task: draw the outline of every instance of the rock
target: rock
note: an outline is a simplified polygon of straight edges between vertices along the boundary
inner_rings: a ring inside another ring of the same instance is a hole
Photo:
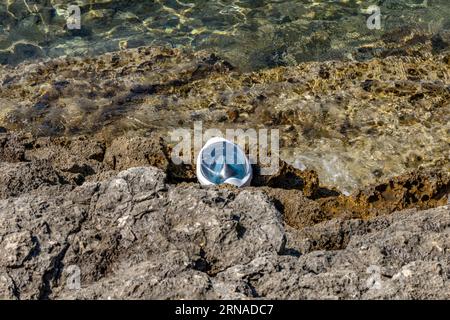
[[[450,222],[450,208],[442,207],[426,211],[408,210],[366,220],[337,218],[322,222],[317,221],[306,228],[295,229],[284,224],[282,214],[263,191],[254,188],[242,189],[206,187],[189,184],[169,185],[165,172],[155,167],[137,167],[120,172],[105,180],[88,182],[73,189],[50,186],[0,200],[0,297],[10,299],[114,298],[127,299],[215,299],[276,298],[297,299],[328,298],[332,299],[381,298],[450,298],[448,261],[450,245],[447,235]]]
[[[124,170],[128,168],[140,166],[147,166],[149,165],[157,167],[165,171],[167,170],[169,164],[169,160],[167,157],[167,152],[161,138],[155,135],[152,135],[148,137],[119,137],[112,142],[105,155],[105,163],[114,170]]]
[[[258,166],[254,166],[255,175],[252,181],[252,186],[268,186],[273,188],[292,189],[302,190],[303,194],[309,197],[315,197],[319,191],[319,179],[317,174],[315,171],[309,170],[302,171],[292,166],[281,160],[280,159],[279,168],[276,174],[272,175],[261,175]]]
[[[32,237],[30,231],[18,231],[20,232],[11,233],[4,236],[2,248],[0,252],[1,259],[3,267],[19,267],[23,266],[23,264],[33,253],[34,246]]]
[[[25,161],[25,151],[27,143],[27,139],[22,135],[14,133],[13,134],[1,133],[0,136],[0,161],[14,162]]]
[[[295,228],[300,228],[314,225],[320,222],[333,218],[333,215],[328,213],[322,209],[319,203],[307,197],[301,190],[293,189],[270,188],[262,187],[260,189],[271,197],[271,199],[283,214],[285,223]]]
[[[175,165],[171,160],[171,148],[157,132],[123,136],[112,141],[99,137],[78,136],[70,137],[33,137],[27,134],[14,132],[0,135],[0,160],[5,162],[5,174],[0,177],[4,181],[3,190],[3,197],[15,195],[47,185],[63,185],[67,187],[80,185],[85,182],[96,182],[109,179],[122,170],[137,166],[155,166],[166,172],[168,183],[197,183],[195,168],[188,164]],[[279,211],[283,213],[285,222],[295,228],[300,228],[336,217],[357,218],[366,218],[410,208],[426,209],[444,205],[449,201],[447,196],[450,192],[450,175],[442,169],[424,169],[412,171],[377,184],[367,186],[348,196],[322,185],[315,171],[298,169],[280,160],[278,173],[266,176],[260,175],[258,166],[254,165],[253,186],[269,195]],[[22,171],[30,169],[30,173]]]
[[[447,206],[427,211],[408,211],[396,213],[387,217],[379,218],[366,222],[358,221],[350,222],[353,226],[352,231],[347,226],[347,234],[350,240],[332,249],[325,239],[335,233],[331,231],[328,236],[325,230],[342,225],[343,221],[335,220],[327,222],[327,226],[313,227],[308,236],[296,234],[303,241],[308,241],[311,234],[324,239],[322,245],[308,251],[294,259],[290,256],[268,257],[261,258],[257,263],[231,268],[221,275],[238,283],[249,283],[258,296],[276,299],[397,299],[421,299],[434,298],[445,299],[450,296],[450,284],[448,280],[449,244],[448,238],[445,234],[450,217],[450,211]],[[288,242],[289,247],[296,246],[295,242]],[[254,274],[260,275],[255,279]],[[423,226],[432,225],[432,228]]]
[[[77,185],[82,184],[87,177],[99,173],[108,169],[103,163],[104,156],[106,147],[104,142],[95,139],[91,139],[85,136],[76,136],[78,137],[68,138],[63,137],[59,138],[42,137],[31,140],[26,147],[25,160],[29,161],[44,160],[48,162],[69,182]]]
[[[383,183],[367,186],[349,196],[340,195],[319,200],[322,210],[333,216],[344,216],[356,218],[366,218],[391,213],[397,211],[411,208],[426,209],[445,205],[448,200],[448,194],[450,194],[450,173],[436,169],[428,169],[409,172],[399,176],[394,177]]]
[[[62,178],[58,174],[49,164],[43,161],[38,161],[31,163],[32,162],[10,163],[0,162],[0,198],[3,199],[10,197],[15,197],[33,190],[48,186],[60,184],[62,182]]]
[[[80,224],[85,218],[86,210],[70,203],[56,192],[57,187],[44,191],[38,191],[27,193],[19,197],[0,200],[0,238],[1,245],[0,260],[1,272],[3,279],[0,291],[2,297],[26,299],[42,299],[48,296],[48,291],[52,286],[51,281],[59,274],[63,267],[62,259],[69,246],[69,236],[80,228]]]
[[[236,299],[259,298],[314,299],[403,299],[449,298],[449,201],[450,185],[448,148],[449,98],[449,33],[432,36],[406,28],[385,34],[378,46],[358,48],[351,61],[308,62],[290,66],[285,49],[260,53],[279,66],[244,74],[214,54],[169,48],[142,47],[85,58],[61,57],[0,68],[0,298],[11,299],[113,298],[134,299]],[[192,121],[201,121],[204,129],[268,128],[280,130],[280,154],[297,167],[281,160],[279,173],[261,177],[256,164],[251,188],[239,189],[227,186],[203,188],[196,181],[194,164],[176,165],[170,161],[171,131],[182,128],[191,129]],[[43,54],[32,44],[20,44],[13,49],[20,62],[28,54],[37,58]],[[25,11],[19,3],[10,8],[20,18]],[[0,62],[12,62],[10,53],[1,53]],[[311,40],[321,39],[320,31]]]
[[[129,169],[106,181],[86,184],[71,191],[55,194],[55,189],[44,192],[27,194],[12,201],[5,200],[0,206],[5,212],[1,217],[1,226],[12,225],[14,220],[32,218],[20,230],[33,230],[32,236],[39,245],[39,250],[26,261],[26,267],[11,269],[10,276],[25,274],[31,277],[40,272],[44,280],[31,283],[15,282],[21,298],[29,297],[38,298],[56,297],[56,292],[65,288],[64,266],[77,265],[82,271],[83,281],[96,282],[102,280],[117,268],[129,269],[138,265],[137,270],[155,268],[151,261],[168,261],[154,270],[167,277],[167,267],[175,268],[175,273],[185,269],[186,276],[201,279],[217,273],[237,263],[246,263],[267,252],[283,252],[285,243],[285,236],[280,214],[262,192],[253,193],[243,192],[238,194],[225,190],[211,190],[193,186],[189,188],[169,186],[165,184],[166,175],[154,167]],[[78,222],[76,232],[70,224],[60,225],[62,218],[70,212],[74,212],[74,222]],[[11,254],[2,255],[2,263],[10,264]],[[2,240],[2,247],[11,248],[9,237]],[[51,250],[56,256],[41,250],[57,246],[61,250]],[[168,290],[157,286],[151,290],[161,292]],[[31,242],[27,241],[23,246],[31,250]],[[12,261],[24,259],[24,252]],[[184,296],[181,291],[171,297]],[[168,252],[174,252],[173,257],[169,260]],[[146,297],[151,297],[152,292],[145,292]],[[12,230],[2,230],[2,234],[6,234]],[[84,294],[101,294],[88,291]],[[33,228],[37,224],[43,228]]]

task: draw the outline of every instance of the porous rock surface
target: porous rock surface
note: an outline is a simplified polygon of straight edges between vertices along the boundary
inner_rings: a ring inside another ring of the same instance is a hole
[[[447,205],[426,211],[408,210],[365,220],[336,218],[299,229],[291,228],[284,223],[282,214],[263,191],[253,188],[240,190],[217,188],[203,188],[194,184],[168,184],[165,172],[152,166],[130,168],[102,180],[86,182],[79,186],[49,183],[35,189],[0,200],[0,297],[8,299],[115,298],[137,299],[150,298],[162,299],[186,298],[286,298],[290,299],[335,298],[450,298],[449,264],[450,236],[450,210]],[[19,165],[4,163],[5,167]]]

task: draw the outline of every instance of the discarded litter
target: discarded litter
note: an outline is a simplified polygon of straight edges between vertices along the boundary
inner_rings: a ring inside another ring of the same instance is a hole
[[[238,187],[248,186],[250,184],[252,176],[252,170],[250,162],[241,148],[237,145],[223,138],[216,137],[208,140],[199,153],[197,160],[197,166],[196,171],[199,182],[203,185],[217,185],[225,183],[234,185]]]

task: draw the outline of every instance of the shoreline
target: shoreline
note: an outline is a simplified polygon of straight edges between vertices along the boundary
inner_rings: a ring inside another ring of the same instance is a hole
[[[0,126],[0,264],[0,297],[8,299],[120,298],[127,299],[238,299],[261,298],[309,299],[326,298],[349,299],[410,299],[449,298],[448,266],[450,211],[449,102],[450,52],[431,54],[433,44],[422,36],[397,43],[388,56],[368,61],[338,61],[303,63],[295,67],[281,67],[242,74],[215,54],[156,48],[131,49],[85,59],[59,58],[43,62],[23,64],[15,68],[0,66]],[[282,128],[280,145],[284,152],[277,175],[254,177],[251,187],[239,189],[228,186],[200,188],[191,165],[173,165],[168,131],[172,128],[184,128],[199,119],[209,128]],[[285,160],[301,155],[308,162],[305,170],[299,170]],[[381,280],[381,287],[368,285],[373,269]],[[344,175],[334,181],[329,172],[343,172],[359,180],[353,181]],[[354,188],[349,197],[340,191]],[[343,165],[327,171],[332,163]],[[79,282],[72,283],[75,269]],[[421,56],[407,55],[421,51]]]
[[[294,67],[279,67],[248,73],[242,73],[220,57],[204,51],[196,52],[154,47],[146,47],[105,54],[95,58],[61,58],[35,63],[26,63],[14,68],[0,66],[0,80],[2,84],[0,122],[7,130],[29,132],[36,136],[73,136],[85,134],[109,141],[128,132],[158,132],[170,144],[170,132],[179,129],[191,130],[194,122],[201,121],[204,129],[280,130],[280,158],[299,168],[315,169],[324,183],[349,193],[369,184],[375,184],[418,168],[441,168],[450,172],[450,152],[448,145],[450,96],[449,85],[450,74],[449,65],[450,57],[447,51],[433,56],[432,41],[423,35],[416,36],[391,44],[384,57],[366,61],[335,61],[303,63]]]
[[[450,190],[450,174],[418,172],[395,178],[382,185],[369,187],[349,198],[319,186],[317,174],[298,170],[282,163],[280,174],[275,177],[256,177],[255,182],[261,185],[239,189],[227,186],[202,187],[186,178],[168,176],[171,170],[160,139],[145,137],[120,138],[109,145],[85,137],[67,138],[29,138],[6,133],[0,135],[2,165],[0,203],[0,228],[1,232],[0,263],[6,274],[0,282],[0,296],[9,299],[92,299],[96,298],[151,299],[221,299],[278,298],[293,299],[332,298],[357,299],[402,298],[409,299],[448,298],[448,286],[445,281],[449,244],[445,234],[450,218],[447,194]],[[374,265],[378,268],[383,285],[381,289],[366,287]],[[71,288],[72,270],[80,270],[80,288]],[[351,280],[351,285],[342,286],[343,279]],[[373,201],[375,194],[385,198]]]
[[[194,166],[187,164],[174,164],[171,159],[171,147],[166,144],[162,136],[154,132],[146,135],[138,134],[128,134],[109,141],[84,135],[69,137],[33,137],[31,134],[11,133],[0,133],[0,161],[6,165],[24,166],[30,170],[30,175],[23,178],[33,180],[33,173],[40,177],[40,172],[52,172],[56,178],[36,184],[26,180],[22,181],[21,172],[6,175],[7,180],[3,183],[4,189],[0,194],[0,198],[16,197],[43,186],[64,185],[74,187],[80,186],[86,182],[101,181],[132,167],[152,166],[162,170],[167,177],[167,183],[175,185],[198,185]],[[414,208],[424,210],[446,205],[450,191],[450,173],[439,169],[419,169],[410,171],[377,184],[368,185],[347,196],[333,187],[327,186],[320,181],[318,173],[313,170],[300,170],[279,159],[279,170],[273,175],[260,175],[258,165],[253,165],[255,173],[249,188],[253,190],[261,189],[271,195],[285,207],[291,207],[297,196],[317,202],[323,216],[333,217],[344,216],[357,218],[374,217],[402,210]],[[218,189],[234,189],[237,193],[241,189],[228,185],[221,185]],[[281,192],[291,193],[294,198],[281,194],[276,198],[278,189]],[[294,205],[297,210],[301,209]]]

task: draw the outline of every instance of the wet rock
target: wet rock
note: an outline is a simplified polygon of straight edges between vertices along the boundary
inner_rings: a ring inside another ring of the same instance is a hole
[[[252,180],[252,186],[268,186],[272,188],[293,189],[301,190],[305,196],[314,197],[319,191],[319,179],[317,173],[311,170],[300,170],[283,161],[279,161],[279,168],[275,174],[269,175],[261,175],[258,166],[254,166],[254,177]]]
[[[319,201],[323,211],[327,212],[334,216],[341,216],[365,218],[386,214],[405,209],[414,208],[425,209],[445,205],[448,200],[448,194],[450,194],[450,175],[446,172],[439,170],[419,170],[389,179],[386,183],[369,186],[349,196],[340,195],[336,197],[330,197]]]
[[[0,136],[0,161],[12,162],[25,161],[25,150],[27,142],[25,136],[18,134],[12,134],[2,133]]]
[[[447,137],[449,118],[449,95],[447,79],[449,74],[447,35],[443,33],[434,37],[411,28],[386,33],[379,46],[361,48],[362,55],[371,57],[362,61],[335,61],[311,62],[244,73],[232,68],[226,61],[211,53],[152,47],[129,49],[88,58],[59,58],[36,63],[25,63],[16,67],[0,66],[0,102],[2,106],[0,125],[9,130],[23,130],[38,136],[67,136],[91,134],[110,142],[127,133],[152,132],[168,140],[172,131],[181,128],[192,129],[192,120],[201,120],[204,129],[257,129],[262,127],[280,130],[280,153],[289,164],[299,160],[310,170],[316,171],[323,183],[349,193],[369,184],[378,184],[390,177],[423,167],[427,168],[436,167],[446,171],[450,170]],[[183,180],[182,169],[177,171],[176,177]],[[436,53],[432,54],[434,44]]]
[[[161,138],[155,135],[147,137],[133,137],[129,138],[125,137],[120,137],[114,140],[108,148],[105,157],[104,161],[112,170],[122,170],[133,167],[142,166],[155,166],[166,172],[169,164],[169,159],[167,159],[167,152]]]

